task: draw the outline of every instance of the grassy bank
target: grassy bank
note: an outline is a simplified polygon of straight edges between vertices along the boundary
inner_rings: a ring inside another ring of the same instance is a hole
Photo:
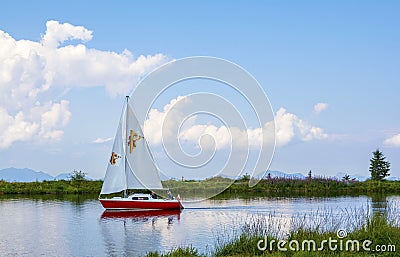
[[[271,195],[284,194],[293,195],[294,192],[297,195],[340,195],[357,194],[380,193],[400,193],[400,181],[376,181],[370,180],[362,182],[354,181],[350,182],[342,181],[330,178],[316,177],[309,179],[280,178],[262,179],[255,187],[248,187],[248,179],[243,178],[235,181],[225,178],[215,177],[215,178],[199,181],[183,181],[185,182],[170,180],[164,182],[167,186],[182,195],[201,194],[202,191],[209,191],[222,192],[228,194],[238,194]]]
[[[245,178],[234,181],[227,178],[215,177],[200,181],[181,181],[169,180],[163,182],[164,186],[171,189],[175,193],[180,193],[182,197],[188,198],[205,193],[208,195],[233,195],[238,194],[254,196],[273,196],[286,195],[325,196],[352,195],[376,193],[387,193],[400,194],[400,181],[374,181],[370,180],[362,182],[346,182],[329,178],[294,179],[290,178],[274,178],[261,180],[255,187],[248,187],[248,179]],[[78,181],[67,181],[63,180],[59,181],[29,182],[7,182],[0,180],[0,194],[97,194],[101,191],[102,181],[90,181],[86,180]],[[216,194],[209,194],[211,192]]]
[[[307,216],[296,215],[290,218],[290,222],[285,223],[279,222],[274,214],[254,217],[244,222],[231,239],[227,239],[223,232],[216,240],[216,248],[207,255],[218,257],[227,256],[270,256],[274,257],[299,256],[380,256],[399,256],[400,248],[400,221],[398,217],[400,211],[398,203],[390,203],[385,214],[378,213],[370,214],[369,208],[344,210],[338,214],[327,211],[318,211]],[[204,256],[196,249],[192,247],[175,249],[165,253],[152,252],[145,255],[149,257],[157,257]],[[279,245],[287,250],[282,252],[278,247],[278,240],[286,241],[285,245]],[[260,246],[263,247],[268,242],[265,250],[260,250],[257,246],[261,240]],[[344,229],[348,231],[338,237],[338,232]],[[332,243],[330,248],[328,242],[322,242],[331,238]],[[367,240],[372,242],[366,244],[364,249],[363,244]],[[375,251],[378,249],[386,249],[386,251]],[[315,244],[315,249],[313,243],[308,244],[312,240]],[[288,231],[281,232],[289,227]]]
[[[0,194],[27,194],[31,195],[48,194],[99,194],[102,185],[102,181],[91,181],[87,180],[77,181],[68,181],[64,180],[54,181],[32,182],[6,182],[0,180]]]
[[[257,185],[251,188],[247,186],[248,181],[246,180],[236,181],[231,187],[227,189],[227,192],[239,192],[244,190],[248,192],[298,192],[302,193],[315,192],[321,192],[366,193],[370,192],[377,193],[400,193],[400,181],[379,181],[369,180],[362,182],[354,181],[356,182],[350,182],[342,181],[330,178],[316,177],[317,178],[305,179],[277,178],[261,180]]]
[[[244,233],[238,238],[218,248],[212,255],[216,257],[225,256],[316,256],[372,256],[399,256],[400,246],[400,228],[388,223],[383,217],[376,216],[369,219],[366,225],[347,234],[346,238],[339,239],[336,232],[325,232],[321,233],[315,230],[300,230],[291,232],[285,240],[287,242],[295,241],[300,243],[298,249],[295,243],[292,245],[295,250],[291,250],[286,242],[284,248],[288,250],[285,252],[278,249],[277,243],[279,239],[269,236],[261,236]],[[329,245],[325,243],[322,251],[317,250],[321,247],[323,240],[329,240],[330,237],[333,240],[338,240],[336,245],[337,249],[333,251],[329,249]],[[265,241],[269,243],[266,250],[260,251],[257,247],[257,243],[263,239],[262,247]],[[365,240],[371,241],[372,245],[368,245],[369,250],[363,249],[362,245]],[[313,240],[315,243],[315,248],[311,245],[305,244],[303,249],[303,242],[307,240]],[[383,249],[384,246],[387,251],[390,247],[390,251],[378,253],[375,249]],[[348,243],[349,241],[358,240],[359,246]],[[276,240],[270,249],[271,240]],[[342,251],[340,251],[340,241],[342,241]]]

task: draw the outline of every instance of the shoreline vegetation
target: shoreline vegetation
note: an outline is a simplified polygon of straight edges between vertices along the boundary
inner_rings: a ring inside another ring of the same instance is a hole
[[[392,202],[388,207],[386,213],[370,213],[368,208],[344,210],[338,216],[328,211],[310,213],[307,217],[301,215],[292,217],[289,224],[282,224],[276,221],[276,215],[272,214],[264,216],[254,216],[244,222],[232,239],[217,237],[215,247],[207,253],[200,253],[195,247],[179,247],[166,252],[149,252],[145,257],[202,257],[208,256],[219,257],[226,256],[237,257],[242,256],[246,257],[255,256],[287,257],[292,256],[298,257],[343,256],[398,256],[400,244],[400,222],[397,218],[399,214],[399,206]],[[282,233],[281,228],[289,226],[288,233]],[[285,252],[277,247],[280,240],[287,242],[279,245],[280,248],[286,248]],[[364,244],[365,240],[372,242]],[[315,245],[309,241],[315,241]],[[326,242],[331,240],[331,244]],[[262,249],[258,249],[258,244]]]
[[[71,194],[88,194],[92,195],[97,194],[100,192],[102,185],[102,180],[93,180],[95,181],[87,180],[78,181],[68,180],[47,181],[37,182],[7,182],[3,180],[0,180],[0,194],[9,195],[37,195],[54,194],[58,195]]]
[[[302,179],[298,178],[266,178],[259,181],[255,187],[248,187],[249,178],[246,176],[236,180],[220,177],[215,177],[199,181],[192,180],[182,181],[170,180],[161,182],[166,188],[170,188],[172,192],[187,198],[194,195],[200,195],[203,193],[215,192],[216,198],[222,198],[225,196],[240,195],[244,194],[250,196],[284,196],[288,195],[309,196],[328,196],[353,195],[382,193],[389,194],[400,194],[400,181],[391,181],[385,180],[381,181],[369,180],[361,182],[357,181],[347,181],[330,178],[320,177],[315,177]],[[0,194],[22,194],[29,195],[52,194],[99,194],[102,186],[102,180],[90,180],[80,179],[78,180],[66,180],[35,182],[8,182],[0,179]]]

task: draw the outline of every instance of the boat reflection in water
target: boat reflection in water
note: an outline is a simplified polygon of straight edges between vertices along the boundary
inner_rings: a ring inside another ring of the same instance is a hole
[[[102,219],[130,219],[140,221],[145,221],[149,219],[160,218],[168,218],[168,221],[171,222],[175,219],[179,221],[180,219],[180,215],[182,210],[176,209],[178,210],[136,210],[138,211],[132,210],[106,210],[102,213],[101,218]]]
[[[106,256],[143,256],[146,252],[159,251],[181,244],[180,238],[176,238],[176,231],[180,226],[180,220],[181,210],[140,210],[136,211],[132,210],[105,210],[101,215],[99,222],[103,238],[104,246],[106,250]]]

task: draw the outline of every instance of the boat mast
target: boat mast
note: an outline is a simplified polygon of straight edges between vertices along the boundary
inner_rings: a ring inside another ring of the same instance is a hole
[[[125,140],[125,157],[124,155],[125,161],[125,168],[124,173],[125,171],[126,188],[124,189],[123,196],[125,198],[127,197],[127,193],[128,181],[127,174],[126,176],[128,161],[127,163],[127,158],[126,158],[128,146],[127,147],[128,133],[128,110],[129,100],[129,96],[126,96],[126,123]]]

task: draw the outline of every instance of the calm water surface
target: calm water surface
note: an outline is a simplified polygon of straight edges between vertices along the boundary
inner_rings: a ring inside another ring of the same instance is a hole
[[[151,213],[135,212],[105,212],[99,202],[94,199],[80,200],[67,200],[23,198],[0,198],[0,256],[143,256],[150,251],[167,251],[175,247],[192,245],[197,248],[203,253],[208,253],[215,247],[217,240],[222,234],[225,239],[233,236],[250,217],[268,215],[272,213],[275,219],[283,220],[285,224],[290,225],[290,217],[324,210],[328,210],[333,213],[339,213],[346,209],[352,210],[356,208],[373,209],[370,211],[382,211],[386,201],[400,202],[400,196],[393,196],[375,199],[364,196],[352,197],[302,198],[270,198],[218,200],[210,200],[185,204],[186,209],[181,212],[155,212]],[[289,229],[283,225],[280,230]]]

